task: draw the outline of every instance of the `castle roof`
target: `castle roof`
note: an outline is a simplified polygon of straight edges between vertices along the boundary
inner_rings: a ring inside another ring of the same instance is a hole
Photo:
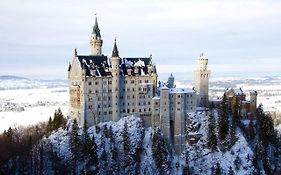
[[[196,92],[192,89],[188,88],[170,88],[170,93],[194,93]]]
[[[229,88],[231,89],[226,89],[225,92],[228,93],[232,93],[237,96],[244,95],[244,93],[241,88],[237,89],[239,88]]]
[[[111,71],[110,73],[109,68],[108,60],[107,56],[101,55],[101,56],[83,55],[77,55],[78,60],[83,70],[84,69],[86,72],[86,76],[91,76],[93,72],[98,76],[106,76],[111,75]]]
[[[116,37],[115,40],[114,45],[112,53],[112,57],[119,57],[119,54],[116,42]]]
[[[78,60],[82,69],[86,70],[86,76],[90,76],[94,74],[97,76],[107,76],[112,75],[110,69],[110,65],[108,61],[108,57],[103,55],[77,55]],[[120,67],[121,75],[124,75],[122,76],[128,75],[128,69],[131,69],[131,76],[142,75],[147,75],[148,73],[148,67],[151,66],[152,72],[156,73],[155,72],[154,70],[155,68],[153,64],[152,66],[152,60],[151,56],[146,58],[120,58]],[[141,61],[143,65],[138,65],[137,63]],[[135,72],[135,68],[137,69],[137,73]]]
[[[100,38],[101,36],[100,31],[97,20],[97,17],[95,17],[95,25],[94,23],[92,34],[95,36]]]
[[[152,63],[152,58],[150,57],[145,57],[143,58],[122,58],[121,61],[121,67],[123,74],[124,75],[128,75],[128,69],[131,69],[131,74],[132,76],[139,75],[147,75],[148,73],[148,67],[151,67],[153,73],[157,73],[156,72],[154,65]],[[135,73],[134,69],[136,68],[137,69],[137,73]]]

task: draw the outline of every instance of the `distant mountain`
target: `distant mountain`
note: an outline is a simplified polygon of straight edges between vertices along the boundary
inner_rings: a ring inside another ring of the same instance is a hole
[[[27,89],[46,88],[67,87],[68,85],[68,81],[66,80],[47,80],[35,79],[31,79],[23,77],[17,76],[7,75],[3,75],[1,76],[0,77],[0,90],[6,90],[23,89]]]
[[[0,75],[0,80],[24,80],[22,79],[27,80],[28,78],[18,76],[8,75]]]

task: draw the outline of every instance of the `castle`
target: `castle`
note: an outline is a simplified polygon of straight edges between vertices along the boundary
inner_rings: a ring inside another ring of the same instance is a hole
[[[202,54],[198,57],[198,67],[195,73],[195,89],[183,88],[175,88],[173,74],[169,77],[167,82],[158,82],[158,78],[156,66],[151,55],[147,57],[120,57],[117,45],[116,38],[115,40],[111,57],[103,55],[102,50],[103,42],[98,24],[96,17],[90,40],[91,55],[82,55],[78,54],[76,48],[72,61],[69,65],[68,70],[68,74],[70,98],[70,102],[68,114],[71,118],[76,118],[81,125],[87,124],[87,126],[95,125],[101,122],[112,121],[117,121],[122,117],[133,114],[142,118],[146,127],[159,127],[162,131],[165,138],[174,148],[177,153],[181,153],[184,149],[187,137],[186,128],[188,113],[196,112],[196,107],[206,107],[209,101],[208,93],[210,72],[207,67],[208,63],[208,59]]]

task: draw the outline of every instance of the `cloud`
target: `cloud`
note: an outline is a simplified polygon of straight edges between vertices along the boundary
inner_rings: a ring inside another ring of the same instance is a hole
[[[190,65],[194,64],[199,53],[205,52],[214,65],[229,65],[229,70],[222,67],[213,67],[215,71],[230,70],[237,64],[252,64],[256,66],[240,66],[246,69],[255,71],[255,67],[260,69],[264,65],[270,65],[265,62],[256,62],[257,58],[270,58],[274,62],[278,61],[281,56],[280,32],[281,26],[280,20],[281,16],[281,2],[276,1],[248,0],[225,1],[213,0],[174,0],[137,0],[131,1],[127,0],[119,1],[111,0],[107,1],[89,0],[82,1],[70,0],[62,0],[58,1],[52,0],[45,1],[41,0],[13,0],[9,1],[0,1],[0,74],[6,73],[2,67],[13,67],[15,63],[6,60],[16,60],[21,67],[22,74],[33,69],[37,76],[41,68],[55,66],[63,70],[70,60],[74,48],[78,48],[79,53],[89,53],[89,39],[94,19],[94,13],[97,12],[102,36],[104,41],[103,50],[106,55],[110,55],[114,37],[117,36],[121,56],[147,56],[151,53],[158,64],[164,66],[158,69],[164,71],[171,69],[164,64],[177,64]],[[47,69],[41,69],[42,74],[53,74]],[[272,70],[281,69],[281,65],[275,63]]]

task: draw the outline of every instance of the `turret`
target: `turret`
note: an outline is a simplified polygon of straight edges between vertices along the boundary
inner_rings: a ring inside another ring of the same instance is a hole
[[[197,59],[198,67],[196,71],[195,69],[195,89],[197,93],[198,98],[197,99],[197,106],[203,107],[207,107],[208,106],[209,98],[208,94],[209,86],[209,80],[210,74],[211,72],[207,69],[208,61],[208,60],[203,53],[198,57],[198,61]]]
[[[255,91],[251,91],[250,94],[250,107],[251,115],[254,116],[255,114],[255,113],[257,106],[257,92]]]
[[[102,55],[102,48],[103,40],[101,38],[100,30],[98,26],[97,17],[95,17],[95,23],[93,27],[92,33],[90,41],[91,53],[91,55]]]
[[[168,88],[165,86],[160,88],[160,127],[163,133],[164,137],[168,142],[166,143],[171,143],[171,136],[170,129],[171,131],[170,124],[170,113],[169,108],[170,110],[169,95],[169,88]]]
[[[114,44],[114,45],[112,53],[111,63],[112,69],[111,68],[112,76],[112,119],[113,121],[117,121],[120,119],[120,115],[119,98],[119,86],[120,72],[119,67],[120,63],[120,59],[118,50],[116,42],[116,38]]]
[[[174,88],[174,81],[175,79],[171,73],[170,76],[168,79],[167,84],[168,84],[167,87],[170,88]]]

